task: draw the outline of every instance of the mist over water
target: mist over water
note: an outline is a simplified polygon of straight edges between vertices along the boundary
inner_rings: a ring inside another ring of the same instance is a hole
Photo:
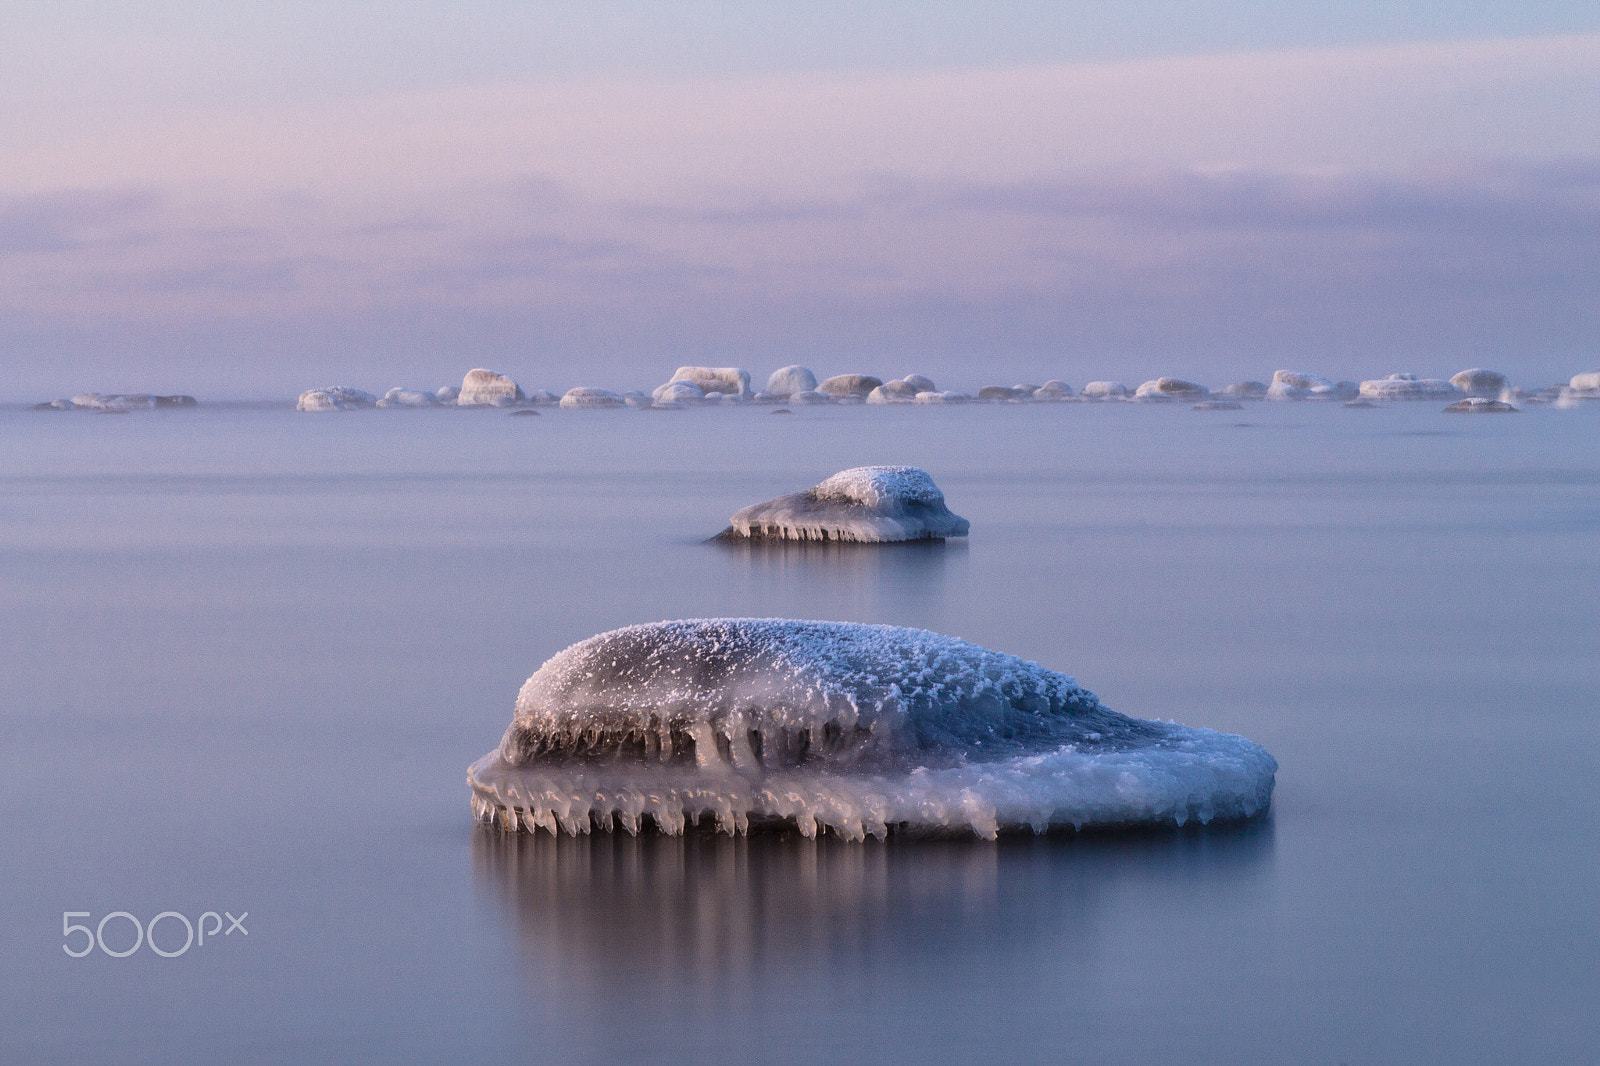
[[[998,406],[653,412],[374,411],[310,417],[279,408],[216,407],[101,417],[0,410],[0,857],[0,1059],[28,1062],[523,1060],[968,1061],[1583,1061],[1598,1041],[1595,910],[1600,606],[1600,406],[1463,420],[1422,402],[1359,411],[1314,404],[1249,405],[1235,413],[1118,405]],[[464,770],[503,734],[521,682],[573,641],[628,623],[697,616],[775,616],[889,623],[944,632],[1072,674],[1118,712],[1245,734],[1280,761],[1271,817],[1241,828],[976,842],[504,837],[473,828]],[[736,509],[869,463],[922,466],[973,528],[968,540],[864,550],[835,544],[708,544]],[[249,910],[249,932],[173,958],[63,954],[61,911],[184,912]]]

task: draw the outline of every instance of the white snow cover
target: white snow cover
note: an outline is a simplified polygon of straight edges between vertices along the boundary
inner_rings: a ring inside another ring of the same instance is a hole
[[[479,368],[469,371],[465,376],[457,398],[457,406],[503,405],[522,401],[525,397],[517,383],[510,378],[491,370]]]
[[[1600,370],[1574,375],[1570,380],[1569,387],[1575,391],[1584,392],[1593,392],[1600,391]]]
[[[1081,391],[1081,395],[1086,398],[1099,400],[1110,399],[1123,399],[1129,397],[1129,391],[1126,385],[1120,382],[1096,381],[1087,383]]]
[[[309,390],[301,394],[297,402],[297,410],[307,411],[348,410],[376,405],[376,399],[372,394],[348,386],[335,386],[322,389]]]
[[[555,655],[524,683],[502,743],[467,772],[476,817],[504,828],[579,833],[619,826],[635,834],[646,814],[661,831],[676,835],[708,813],[723,832],[745,832],[753,824],[793,824],[808,838],[827,828],[849,840],[886,836],[891,829],[995,837],[1001,829],[1202,823],[1257,815],[1270,804],[1277,764],[1266,751],[1241,736],[1124,716],[1106,707],[1069,677],[1015,657],[927,631],[889,626],[773,619],[709,619],[632,626],[591,637]]]
[[[1462,392],[1449,382],[1436,379],[1419,379],[1413,374],[1392,374],[1388,378],[1363,381],[1359,387],[1359,394],[1362,398],[1377,400],[1432,400],[1458,398]]]
[[[744,369],[733,367],[716,368],[692,366],[683,366],[678,368],[669,382],[689,382],[696,385],[704,392],[716,391],[748,401],[752,394],[750,372]]]
[[[139,409],[150,409],[158,406],[157,397],[149,394],[110,394],[86,393],[73,396],[70,401],[77,407],[106,411],[127,411]]]
[[[811,369],[798,365],[789,365],[773,372],[769,377],[765,391],[774,397],[784,399],[797,393],[815,391],[817,387],[817,379]]]
[[[1444,408],[1444,412],[1457,413],[1514,413],[1519,409],[1509,403],[1490,398],[1473,396],[1456,401]]]
[[[967,536],[970,523],[949,511],[941,491],[926,472],[916,467],[870,466],[838,472],[811,489],[747,507],[734,514],[724,536],[733,537],[878,543]]]
[[[626,401],[622,395],[606,389],[589,387],[577,387],[568,391],[560,400],[560,407],[565,408],[611,408],[624,406]]]
[[[1505,375],[1495,371],[1478,368],[1459,371],[1449,379],[1450,383],[1468,396],[1489,399],[1501,399],[1503,394],[1511,388],[1510,383]]]
[[[653,401],[664,404],[686,404],[699,403],[704,397],[704,390],[692,382],[686,381],[673,381],[657,387],[652,394]]]
[[[376,404],[381,407],[425,407],[438,406],[440,402],[439,397],[433,392],[395,387],[390,389]]]

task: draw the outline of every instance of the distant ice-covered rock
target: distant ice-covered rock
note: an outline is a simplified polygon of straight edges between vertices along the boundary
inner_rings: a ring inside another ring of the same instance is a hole
[[[826,379],[817,386],[817,390],[838,399],[852,396],[864,399],[872,390],[884,384],[881,379],[867,375],[855,374],[841,374]]]
[[[916,392],[931,391],[938,391],[936,386],[932,379],[920,374],[908,374],[899,380],[912,387]]]
[[[1196,401],[1209,398],[1209,389],[1205,386],[1192,382],[1171,377],[1163,377],[1142,383],[1135,393],[1135,398],[1143,400],[1173,400]]]
[[[705,393],[698,385],[687,381],[678,381],[664,384],[655,389],[652,398],[655,402],[663,404],[693,405],[698,404],[704,399]]]
[[[1004,386],[991,386],[980,387],[977,394],[977,399],[982,402],[1011,402],[1018,401],[1024,398],[1016,388]]]
[[[1116,400],[1127,399],[1130,395],[1130,391],[1125,384],[1120,382],[1102,381],[1094,381],[1086,384],[1081,391],[1081,396],[1087,399],[1096,400]]]
[[[943,495],[926,472],[916,467],[859,467],[837,473],[813,488],[742,509],[732,516],[725,537],[874,543],[967,536],[969,523],[948,510]]]
[[[808,838],[827,830],[855,842],[896,832],[997,835],[1000,830],[1173,825],[1248,818],[1268,810],[1278,765],[1269,753],[1243,737],[1119,714],[1064,674],[951,637],[892,626],[776,619],[695,619],[632,626],[584,639],[546,661],[520,688],[510,726],[498,746],[467,771],[475,818],[506,830],[573,834],[648,827],[677,836],[704,817],[729,834],[767,827],[795,829]]]
[[[1578,392],[1600,392],[1600,370],[1574,375],[1570,380],[1568,388]]]
[[[1215,395],[1238,400],[1260,400],[1265,398],[1269,385],[1258,381],[1251,380],[1231,384],[1216,390]]]
[[[77,407],[98,410],[130,411],[155,408],[163,405],[158,402],[158,397],[151,394],[113,394],[85,393],[72,397],[72,403]]]
[[[1443,411],[1450,413],[1515,413],[1518,409],[1514,405],[1495,399],[1480,397],[1469,397],[1450,404]]]
[[[1419,379],[1413,374],[1393,374],[1386,378],[1363,381],[1359,387],[1359,394],[1362,398],[1387,401],[1412,401],[1449,399],[1459,397],[1462,392],[1449,382],[1437,379]]]
[[[1050,402],[1076,398],[1074,391],[1070,385],[1060,380],[1052,379],[1047,381],[1034,392],[1033,398],[1040,401]]]
[[[1505,375],[1495,371],[1478,368],[1459,371],[1449,379],[1450,383],[1467,396],[1499,400],[1503,394],[1510,390],[1510,383]]]
[[[436,399],[443,405],[455,405],[460,395],[460,388],[452,385],[446,385],[437,389],[434,394]]]
[[[587,387],[576,387],[564,394],[560,400],[560,407],[569,409],[616,408],[625,406],[626,401],[623,396],[615,392],[601,388]]]
[[[479,368],[468,372],[465,376],[457,398],[457,406],[503,406],[520,402],[525,399],[524,393],[515,381],[504,375],[491,370]]]
[[[526,402],[534,406],[550,406],[559,405],[560,397],[548,390],[539,389],[529,393]]]
[[[964,393],[953,390],[919,392],[914,399],[917,404],[936,405],[963,404],[971,401],[972,397]]]
[[[914,402],[918,391],[915,386],[903,380],[893,380],[885,383],[873,389],[866,397],[866,402],[870,404],[901,404]]]
[[[785,399],[797,393],[815,391],[817,387],[817,379],[811,369],[798,365],[790,365],[775,371],[769,376],[765,391],[777,399]]]
[[[704,392],[716,391],[746,401],[752,394],[750,374],[748,370],[735,367],[722,367],[680,366],[668,382],[689,382],[696,385]]]
[[[771,405],[779,402],[778,398],[767,392],[763,391],[757,391],[751,397],[749,403],[756,405]]]
[[[396,387],[389,390],[376,404],[380,407],[430,407],[440,405],[440,400],[435,393],[422,390],[407,389]]]
[[[377,398],[362,390],[346,386],[334,386],[322,389],[309,390],[301,394],[297,402],[297,409],[301,411],[317,411],[348,410],[376,406]]]
[[[1284,382],[1275,381],[1268,386],[1264,399],[1271,401],[1304,401],[1309,394],[1310,390]]]
[[[1319,386],[1330,386],[1334,383],[1330,379],[1321,376],[1297,371],[1279,370],[1274,373],[1272,384],[1284,384],[1307,392]]]
[[[814,390],[807,390],[791,394],[786,401],[792,405],[802,406],[817,405],[828,405],[834,403],[834,398],[824,393]]]
[[[651,407],[654,402],[651,397],[641,391],[629,390],[622,394],[624,402],[629,408],[642,409]]]
[[[62,398],[56,400],[34,404],[30,406],[30,410],[39,411],[66,411],[79,409],[77,404],[70,399]]]

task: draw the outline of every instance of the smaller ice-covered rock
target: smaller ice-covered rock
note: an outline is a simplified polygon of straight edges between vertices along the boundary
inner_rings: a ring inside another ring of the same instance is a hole
[[[1096,400],[1116,400],[1127,399],[1131,393],[1125,384],[1120,382],[1102,381],[1094,381],[1086,384],[1081,391],[1081,396],[1087,399]]]
[[[1239,400],[1257,400],[1264,399],[1268,390],[1268,385],[1258,381],[1251,380],[1231,384],[1214,391],[1217,395]]]
[[[916,392],[931,391],[938,391],[932,379],[920,374],[908,374],[899,380],[912,387]]]
[[[1076,398],[1074,391],[1070,385],[1057,379],[1052,379],[1047,381],[1034,392],[1032,397],[1036,400],[1052,402],[1068,399]]]
[[[1460,392],[1451,382],[1435,379],[1418,379],[1415,374],[1397,373],[1383,379],[1366,380],[1360,383],[1359,392],[1360,397],[1374,400],[1395,401],[1448,399],[1460,396]]]
[[[1135,398],[1146,400],[1202,400],[1209,397],[1209,388],[1196,383],[1171,377],[1162,377],[1141,384],[1135,393]]]
[[[1570,380],[1568,387],[1576,392],[1600,392],[1600,370],[1574,375]]]
[[[749,370],[735,367],[724,367],[680,366],[668,382],[689,382],[695,384],[704,392],[717,391],[744,400],[753,395]]]
[[[38,411],[65,410],[76,410],[79,406],[70,399],[62,398],[56,400],[34,404],[30,406],[30,410]]]
[[[1448,413],[1515,413],[1518,409],[1511,404],[1495,399],[1480,397],[1469,397],[1452,403],[1443,409]]]
[[[1347,381],[1340,381],[1327,384],[1319,384],[1311,388],[1308,393],[1307,399],[1317,401],[1343,401],[1357,398],[1359,394],[1359,387],[1355,382]]]
[[[560,407],[569,409],[616,408],[624,406],[626,402],[622,395],[606,389],[590,387],[576,387],[564,394],[560,400]]]
[[[686,381],[674,381],[658,386],[654,391],[652,398],[656,403],[684,405],[697,404],[704,400],[705,392],[695,383]]]
[[[914,402],[918,389],[913,385],[903,380],[893,380],[885,383],[873,389],[866,397],[866,402],[870,404],[901,404]]]
[[[461,391],[459,387],[451,385],[447,385],[436,389],[434,394],[436,399],[443,405],[452,405],[456,404]]]
[[[756,391],[750,398],[749,403],[756,405],[770,405],[778,402],[777,398],[765,391]]]
[[[830,377],[819,384],[816,390],[839,399],[852,396],[864,399],[872,390],[884,384],[881,379],[867,375],[857,374],[842,374]]]
[[[540,389],[528,394],[526,402],[534,406],[553,406],[559,404],[561,398],[549,390]]]
[[[950,512],[941,492],[927,473],[915,467],[872,466],[849,469],[836,474],[810,489],[744,508],[733,515],[723,537],[878,543],[966,536],[970,528],[967,520]]]
[[[308,411],[352,410],[359,408],[375,406],[377,401],[373,395],[362,390],[346,386],[335,386],[322,389],[309,390],[301,394],[297,402],[297,410]]]
[[[790,365],[775,371],[769,376],[765,391],[773,397],[784,399],[798,393],[813,391],[817,390],[817,379],[811,369],[798,365]]]
[[[824,393],[814,390],[805,390],[787,396],[787,402],[793,405],[804,406],[833,404],[834,398]]]
[[[1478,368],[1459,371],[1449,379],[1450,383],[1469,397],[1483,398],[1497,400],[1510,389],[1510,383],[1505,375],[1495,371]]]
[[[968,403],[971,399],[969,395],[953,390],[947,390],[941,391],[936,390],[932,391],[919,392],[914,399],[917,404],[943,405]]]
[[[380,407],[425,407],[438,406],[440,402],[436,394],[421,390],[408,389],[396,387],[389,390],[376,404]]]
[[[1012,402],[1024,398],[1020,394],[1020,390],[1011,387],[999,386],[982,386],[977,393],[977,400],[985,402]]]
[[[1276,380],[1267,387],[1264,399],[1271,401],[1304,401],[1309,394],[1309,390],[1289,383]]]
[[[465,376],[457,398],[457,406],[506,405],[523,401],[525,396],[518,384],[509,377],[487,369],[478,368],[468,372]]]
[[[1308,392],[1319,386],[1329,386],[1333,384],[1331,380],[1324,377],[1303,372],[1284,370],[1279,370],[1274,373],[1272,384],[1285,384]]]

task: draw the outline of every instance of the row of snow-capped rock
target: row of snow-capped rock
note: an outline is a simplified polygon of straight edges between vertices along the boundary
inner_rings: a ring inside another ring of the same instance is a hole
[[[1517,389],[1499,372],[1476,368],[1459,372],[1448,380],[1420,378],[1404,372],[1362,382],[1338,381],[1300,371],[1278,370],[1270,383],[1246,380],[1216,389],[1176,377],[1160,377],[1133,388],[1116,381],[1091,381],[1077,391],[1061,380],[1049,380],[1042,385],[984,386],[974,394],[938,389],[933,380],[917,373],[890,380],[856,372],[819,379],[809,368],[793,364],[771,373],[764,389],[754,390],[749,370],[735,367],[683,366],[649,395],[639,391],[618,392],[591,386],[574,387],[561,396],[545,390],[526,392],[509,376],[485,369],[470,370],[459,387],[447,386],[431,391],[395,387],[382,397],[346,386],[309,390],[300,396],[297,406],[301,411],[328,411],[375,407],[492,406],[559,406],[570,409],[633,408],[671,409],[714,404],[929,404],[1073,402],[1192,402],[1222,408],[1240,401],[1379,401],[1481,399],[1510,402],[1571,404],[1600,397],[1600,372],[1578,374],[1569,385],[1532,392]]]
[[[32,405],[32,410],[86,410],[104,412],[115,412],[162,408],[191,407],[197,406],[197,400],[191,395],[116,394],[84,393],[71,397]]]

